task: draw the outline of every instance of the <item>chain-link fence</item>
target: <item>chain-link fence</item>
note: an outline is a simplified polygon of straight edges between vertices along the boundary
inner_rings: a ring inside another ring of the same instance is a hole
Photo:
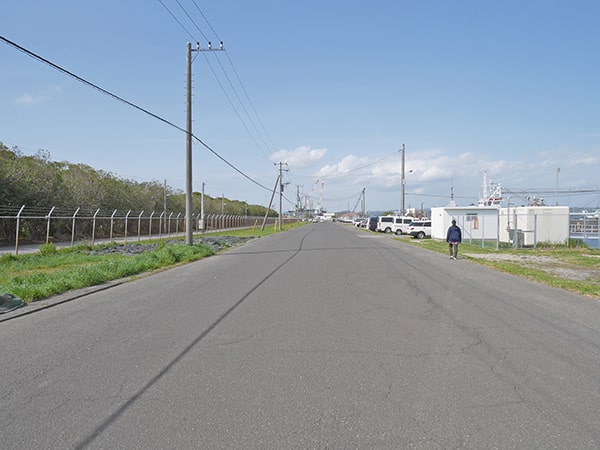
[[[19,245],[57,243],[75,245],[75,243],[88,243],[93,245],[99,241],[122,241],[172,237],[185,235],[185,212],[148,211],[94,210],[81,208],[71,209],[52,207],[47,209],[22,206],[16,207],[0,207],[0,250],[14,249],[15,254],[19,254]],[[192,214],[193,233],[207,232],[227,229],[244,228],[275,224],[278,218],[272,217],[263,218],[259,217],[219,214],[210,214],[203,217],[198,214]]]
[[[586,243],[589,247],[596,248],[600,248],[600,237],[599,218],[599,214],[571,213],[570,216],[569,231],[570,239],[578,239]]]

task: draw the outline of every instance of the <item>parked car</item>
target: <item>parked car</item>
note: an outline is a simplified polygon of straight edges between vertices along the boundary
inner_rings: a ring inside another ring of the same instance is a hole
[[[370,216],[368,220],[366,226],[366,228],[370,230],[371,231],[376,231],[379,216]]]
[[[409,227],[410,225],[415,219],[414,217],[406,216],[401,216],[396,218],[395,223],[395,229],[394,233],[398,235],[399,234],[408,234]]]
[[[376,227],[376,231],[380,232],[384,232],[388,233],[392,231],[393,224],[394,222],[394,217],[396,216],[379,216],[378,219]]]
[[[408,234],[418,239],[422,239],[426,237],[431,237],[431,220],[416,220],[411,223],[408,230]]]
[[[390,215],[388,216],[380,216],[378,221],[376,230],[379,231],[388,233],[392,232],[396,234],[404,234],[408,232],[408,226],[415,220],[414,217],[400,216],[394,216]]]

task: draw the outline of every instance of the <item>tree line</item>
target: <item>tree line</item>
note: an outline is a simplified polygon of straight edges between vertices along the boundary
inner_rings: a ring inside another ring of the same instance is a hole
[[[64,209],[88,208],[93,210],[148,211],[163,212],[166,198],[166,211],[185,213],[185,193],[158,181],[138,182],[121,178],[112,173],[96,169],[84,164],[78,164],[62,161],[52,161],[49,151],[39,150],[35,155],[26,155],[17,147],[9,148],[0,141],[0,208],[7,209],[24,205],[28,208],[48,209],[53,206]],[[264,216],[268,209],[260,205],[250,205],[242,201],[204,195],[204,214],[221,214],[222,210],[229,215]],[[194,192],[192,200],[193,213],[197,215],[201,212],[201,193]],[[16,225],[4,224],[0,233],[0,239],[10,236],[10,229]],[[277,216],[277,212],[270,208],[268,216]]]

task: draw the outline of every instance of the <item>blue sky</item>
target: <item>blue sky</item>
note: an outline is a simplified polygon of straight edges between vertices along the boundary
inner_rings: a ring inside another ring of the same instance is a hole
[[[199,41],[202,48],[223,39],[226,52],[194,52],[193,133],[242,172],[270,190],[276,182],[278,161],[288,163],[286,198],[294,202],[297,194],[310,195],[315,206],[322,190],[323,207],[333,212],[355,207],[365,187],[367,210],[395,210],[401,206],[401,147],[406,146],[406,207],[445,206],[453,190],[458,205],[476,202],[482,190],[482,173],[514,193],[520,204],[527,194],[545,196],[547,204],[555,204],[557,183],[559,204],[597,209],[600,204],[600,61],[598,57],[600,2],[580,0],[458,1],[391,0],[219,1],[186,0],[104,1],[93,5],[79,0],[23,0],[2,5],[2,37],[185,129],[186,43]],[[176,189],[185,190],[185,133],[103,94],[0,42],[0,142],[29,154],[46,149],[53,160],[84,164],[136,181],[165,181]],[[198,192],[205,181],[205,193],[267,205],[271,193],[239,174],[196,142],[193,152],[193,189]],[[577,190],[596,190],[585,195]]]

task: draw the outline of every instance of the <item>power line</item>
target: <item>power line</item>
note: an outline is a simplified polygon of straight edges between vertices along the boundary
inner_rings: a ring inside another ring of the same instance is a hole
[[[180,26],[188,35],[190,37],[195,41],[196,40],[192,33],[182,24],[170,9],[166,6],[162,0],[158,0],[159,2],[164,8],[171,16]]]
[[[268,159],[270,159],[269,155],[263,150],[246,124],[220,79],[206,55],[204,55],[205,60],[219,85],[232,109],[236,115],[242,126],[259,151]],[[265,148],[269,147],[257,125],[250,115],[248,111],[219,58],[215,55],[217,62],[231,89],[249,121],[254,129],[256,134],[262,142]],[[254,106],[241,80],[238,75],[228,54],[226,54],[228,59],[252,109],[262,127],[274,148],[275,147]],[[188,19],[205,39],[210,42],[210,40],[196,22],[179,0],[175,0]],[[189,35],[195,40],[193,35],[189,31],[177,18],[161,0],[158,0],[163,6],[188,35]],[[222,41],[212,26],[197,4],[194,2],[196,8],[219,41]]]
[[[235,95],[238,100],[248,119],[249,120],[262,141],[265,147],[269,147],[268,146],[261,134],[256,125],[250,116],[247,109],[244,105],[231,80],[221,62],[219,58],[216,58],[218,63]],[[264,153],[262,149],[259,146],[259,150],[268,158],[270,157]]]
[[[274,151],[277,151],[277,146],[274,144],[272,139],[258,113],[233,63],[230,57],[228,52],[226,52],[225,55],[228,60],[235,75],[252,109],[263,130],[272,146]],[[208,19],[199,7],[195,0],[192,1],[197,10],[218,40],[220,41],[222,40],[215,30],[212,26]]]
[[[262,150],[252,134],[244,122],[241,116],[235,107],[235,106],[229,95],[220,80],[209,61],[207,56],[203,55],[208,65],[216,80],[237,117],[251,139],[264,156],[268,157]]]
[[[221,40],[220,38],[210,23],[206,17],[200,9],[195,0],[192,0],[192,1],[194,5],[213,33],[219,40],[220,41]]]
[[[210,40],[202,31],[197,25],[193,19],[187,12],[185,8],[182,5],[179,0],[175,0],[177,4],[178,4],[180,8],[188,18],[194,25],[206,41],[210,41]],[[162,4],[162,0],[160,0]]]
[[[185,129],[125,99],[79,76],[19,45],[0,35],[0,40],[34,59],[39,61],[87,86],[92,88],[114,99],[123,103],[148,115],[184,133],[188,133]],[[245,178],[260,187],[270,192],[272,190],[253,179],[224,158],[208,145],[199,138],[192,134],[192,138],[194,139],[218,158]]]
[[[228,60],[245,95],[252,109],[258,120],[272,147],[275,152],[277,151],[277,147],[274,143],[272,139],[260,117],[244,85],[241,80],[237,71],[228,53],[224,54]]]

